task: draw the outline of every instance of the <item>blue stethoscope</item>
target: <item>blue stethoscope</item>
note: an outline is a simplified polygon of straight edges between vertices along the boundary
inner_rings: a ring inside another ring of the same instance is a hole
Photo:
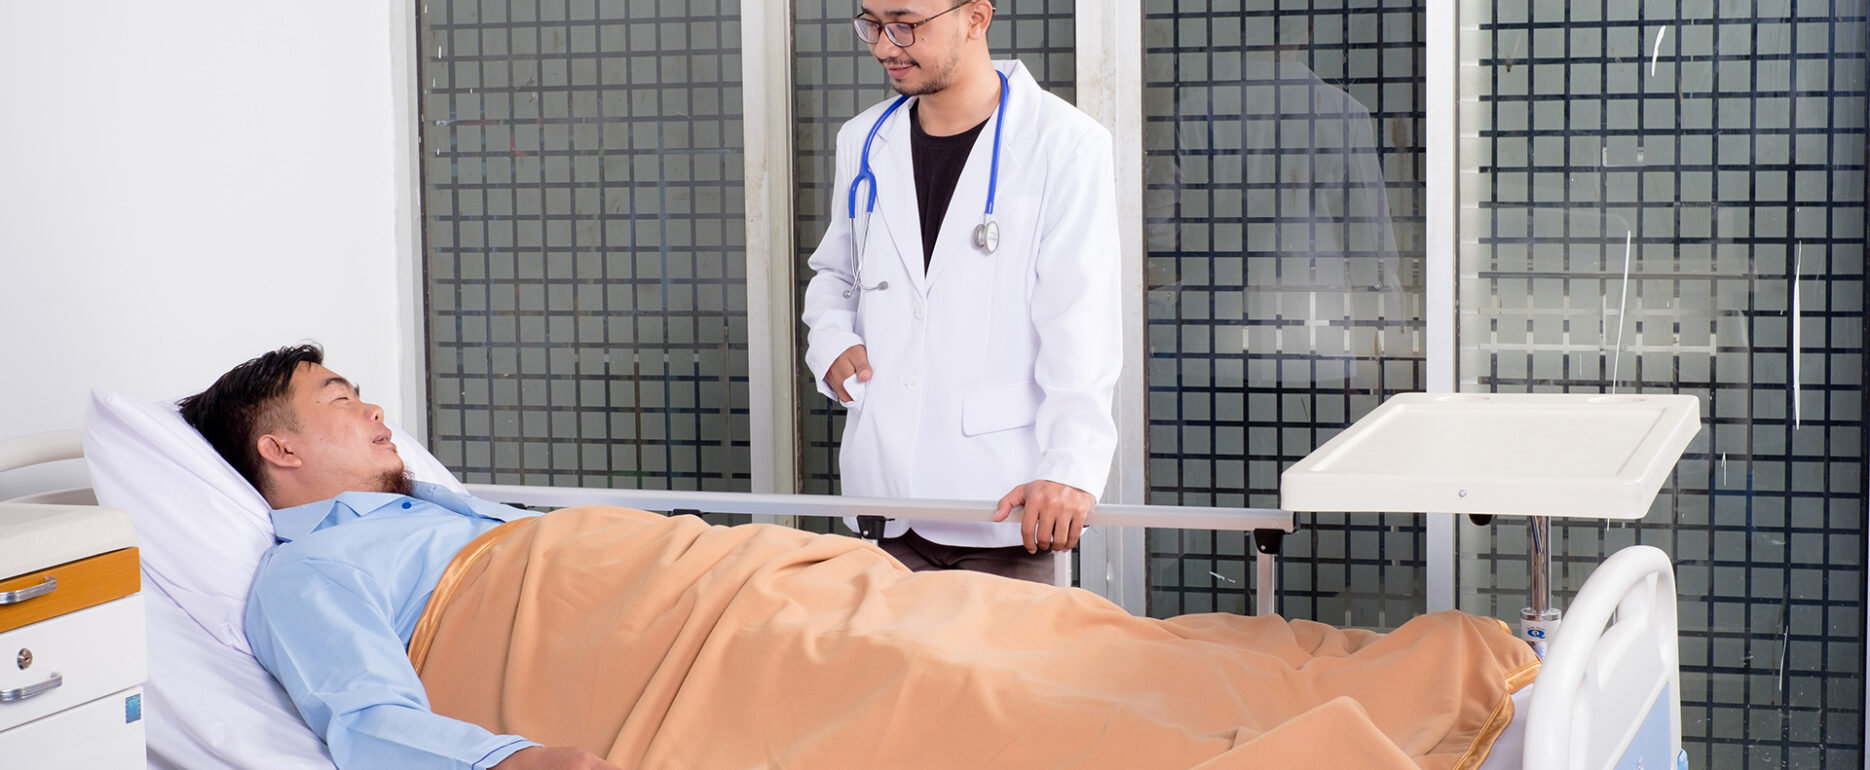
[[[852,182],[847,197],[847,214],[851,221],[851,240],[854,252],[854,266],[851,286],[842,293],[847,300],[857,291],[882,291],[889,287],[888,281],[882,281],[874,285],[865,285],[862,281],[862,269],[870,219],[877,199],[877,180],[868,160],[871,146],[880,129],[893,113],[910,98],[904,95],[895,100],[870,128],[862,149],[859,170]],[[1002,84],[997,108],[990,179],[983,220],[973,231],[973,244],[990,255],[996,251],[1000,241],[1000,230],[994,215],[1001,144],[1001,134],[1005,123],[1004,114],[1010,88],[1007,76],[995,70]],[[862,227],[857,222],[857,192],[867,181],[868,187]]]

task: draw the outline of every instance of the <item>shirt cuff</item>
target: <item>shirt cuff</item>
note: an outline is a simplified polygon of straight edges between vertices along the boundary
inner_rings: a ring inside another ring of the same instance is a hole
[[[522,749],[542,745],[531,741],[511,736],[496,736],[495,741],[500,742],[496,747],[488,751],[478,760],[473,763],[473,767],[477,770],[488,770]]]

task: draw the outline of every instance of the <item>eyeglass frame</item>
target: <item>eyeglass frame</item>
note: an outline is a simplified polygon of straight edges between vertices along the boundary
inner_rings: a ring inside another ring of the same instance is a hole
[[[916,28],[971,4],[979,0],[963,0],[948,9],[916,22],[882,22],[866,18],[861,13],[852,19],[854,30],[859,40],[866,45],[872,45],[885,38],[892,44],[905,49],[914,45]],[[908,37],[908,42],[899,42],[896,35],[890,30],[894,27],[905,30]],[[872,39],[864,39],[865,28],[875,27],[876,37]]]

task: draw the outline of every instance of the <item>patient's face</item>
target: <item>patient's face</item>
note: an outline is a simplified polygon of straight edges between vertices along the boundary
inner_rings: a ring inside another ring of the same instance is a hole
[[[278,431],[290,437],[292,451],[303,459],[307,470],[349,491],[402,491],[404,464],[395,447],[379,406],[364,401],[355,385],[320,364],[302,363],[289,382],[288,401],[297,421],[296,429]]]

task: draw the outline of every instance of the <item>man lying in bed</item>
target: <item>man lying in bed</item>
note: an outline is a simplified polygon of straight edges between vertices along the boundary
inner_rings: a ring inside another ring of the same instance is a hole
[[[1218,615],[1139,619],[1086,592],[963,572],[911,573],[865,541],[759,525],[728,528],[616,508],[574,508],[542,516],[408,481],[380,408],[363,401],[355,385],[325,368],[318,347],[275,350],[241,365],[180,405],[185,418],[271,503],[278,542],[262,561],[250,594],[246,630],[254,650],[343,768],[865,767],[870,766],[1100,767],[1284,766],[1451,767],[1477,764],[1510,715],[1510,696],[1537,668],[1527,648],[1497,621],[1447,612],[1421,617],[1388,634],[1344,631],[1300,621]]]
[[[473,725],[432,715],[403,649],[434,586],[457,551],[486,530],[532,513],[463,496],[435,485],[415,485],[406,475],[379,406],[364,402],[356,386],[322,366],[322,349],[308,345],[268,352],[229,371],[205,391],[181,401],[181,414],[271,504],[278,544],[263,560],[249,599],[249,638],[257,658],[287,689],[306,721],[325,741],[339,767],[605,768],[611,766],[584,749],[541,747],[518,736],[494,734]]]

